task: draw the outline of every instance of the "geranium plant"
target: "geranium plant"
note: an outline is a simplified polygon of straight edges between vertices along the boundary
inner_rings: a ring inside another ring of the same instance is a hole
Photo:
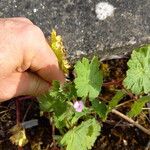
[[[74,71],[75,77],[73,81],[67,81],[64,85],[60,85],[58,81],[53,82],[52,90],[48,93],[39,97],[39,100],[41,111],[48,112],[54,114],[48,119],[51,119],[53,124],[60,132],[59,138],[57,139],[59,145],[66,148],[66,150],[77,150],[75,149],[86,150],[91,149],[100,133],[102,124],[101,122],[98,122],[94,116],[97,115],[101,118],[101,121],[105,121],[109,113],[116,112],[114,108],[118,105],[118,104],[126,95],[124,90],[120,90],[116,89],[116,93],[114,97],[107,104],[102,101],[100,101],[98,97],[101,92],[101,88],[103,84],[103,73],[100,67],[100,62],[97,57],[93,57],[91,61],[85,58],[77,62],[74,66]],[[129,68],[127,72],[127,76],[123,82],[125,88],[129,89],[134,94],[138,95],[142,94],[146,94],[150,92],[150,46],[146,46],[141,48],[134,50],[128,63]],[[146,104],[144,103],[150,102],[150,96],[142,96],[133,104],[130,112],[128,112],[128,116],[133,117],[137,116],[142,110],[142,107]],[[68,72],[65,66],[69,67],[67,60],[62,57],[58,57],[58,59],[64,59],[66,63],[62,63],[64,60],[58,61],[61,63],[62,69],[66,73]],[[55,41],[55,46],[51,46],[55,49],[60,48],[64,54],[64,47],[61,49],[59,43],[61,41],[59,36],[59,42]],[[51,37],[57,39],[56,33]],[[133,121],[129,119],[129,123]],[[59,53],[59,50],[56,51]]]
[[[132,120],[131,117],[135,117],[140,114],[144,105],[150,101],[150,96],[148,95],[150,91],[150,46],[148,45],[141,48],[137,49],[132,52],[130,60],[128,62],[128,68],[127,72],[126,77],[123,82],[124,88],[120,89],[115,89],[115,95],[107,103],[99,98],[103,84],[103,72],[101,68],[101,63],[98,58],[94,56],[91,61],[85,57],[75,63],[73,73],[75,77],[71,80],[66,80],[65,85],[60,85],[59,81],[53,81],[52,85],[52,89],[47,93],[38,97],[41,112],[46,112],[47,116],[50,121],[52,126],[58,130],[57,134],[53,132],[53,139],[57,141],[57,145],[66,149],[67,150],[86,150],[91,149],[100,133],[101,132],[102,122],[105,122],[109,113],[114,113],[125,119],[134,125],[139,128],[144,132],[150,135],[150,131]],[[58,36],[53,29],[49,43],[56,55],[57,56],[60,67],[64,72],[67,76],[70,66],[66,58],[65,49],[62,42],[61,36]],[[136,98],[135,102],[132,106],[130,111],[125,115],[117,111],[116,108],[122,99],[128,94],[128,89]]]

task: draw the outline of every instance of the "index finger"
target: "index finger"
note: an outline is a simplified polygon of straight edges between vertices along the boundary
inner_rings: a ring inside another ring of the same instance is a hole
[[[30,69],[35,72],[45,80],[49,81],[47,82],[52,82],[52,80],[59,80],[62,84],[65,80],[65,78],[63,73],[59,67],[58,61],[54,53],[51,49],[49,45],[48,45],[45,40],[45,45],[43,42],[43,46],[41,43],[41,49],[38,49],[38,51],[33,59],[31,64]]]
[[[26,33],[24,34],[28,36],[26,39],[24,45],[25,43],[25,48],[24,59],[25,65],[23,66],[29,66],[29,69],[37,74],[45,80],[49,82],[52,82],[52,80],[59,80],[62,84],[65,80],[65,78],[63,73],[59,67],[58,61],[54,53],[48,44],[42,31],[36,26],[33,26],[36,28],[29,28],[29,29],[25,31],[30,33]]]

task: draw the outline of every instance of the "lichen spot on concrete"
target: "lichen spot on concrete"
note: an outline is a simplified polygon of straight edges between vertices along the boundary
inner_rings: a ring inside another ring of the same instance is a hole
[[[115,9],[115,7],[107,2],[100,2],[96,5],[95,10],[96,14],[98,19],[100,20],[104,20],[108,17],[113,16]]]
[[[37,11],[36,7],[35,9],[34,7],[33,12],[36,13]]]

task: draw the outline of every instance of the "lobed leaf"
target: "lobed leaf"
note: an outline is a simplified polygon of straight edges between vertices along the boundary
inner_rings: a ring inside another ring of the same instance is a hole
[[[100,117],[104,120],[105,120],[107,112],[107,109],[106,105],[102,102],[96,99],[95,98],[92,102],[92,107]]]
[[[131,53],[131,58],[128,62],[128,67],[127,74],[126,78],[125,78],[123,83],[126,88],[132,91],[136,95],[144,93],[146,94],[150,92],[150,45],[146,45],[146,46],[133,50],[132,55]]]
[[[86,116],[87,113],[85,112],[75,112],[74,115],[73,117],[72,115],[71,124],[72,125],[76,124],[79,119],[84,116]]]
[[[67,99],[70,101],[73,99],[76,99],[77,97],[77,92],[75,88],[75,86],[73,82],[69,83],[71,82],[67,82],[65,83],[64,83],[63,87],[63,91]]]
[[[66,146],[66,150],[86,150],[91,149],[97,137],[98,135],[99,137],[101,127],[100,126],[96,120],[94,119],[89,119],[89,120],[82,122],[79,126],[75,127],[71,130],[68,131],[64,136],[61,141],[61,144],[65,146]]]
[[[60,115],[58,116],[54,116],[54,122],[57,129],[61,130],[65,127],[66,128],[70,128],[70,119],[71,121],[73,114],[74,116],[74,112],[72,110],[71,111],[69,107],[67,110]]]
[[[48,92],[44,94],[39,96],[38,97],[40,109],[41,110],[45,112],[50,112],[54,109],[52,107],[53,101],[51,101],[52,97],[50,96],[49,92]]]
[[[135,101],[131,108],[132,109],[128,112],[128,116],[131,117],[135,117],[141,113],[139,112],[141,112],[144,105],[148,102],[150,102],[150,96],[143,96],[143,97]]]
[[[89,60],[85,58],[82,59],[82,61],[78,61],[75,66],[75,70],[77,77],[76,76],[74,83],[75,81],[75,86],[77,90],[77,94],[79,98],[80,97],[86,98],[88,95],[91,100],[95,98],[99,95],[99,93],[101,90],[102,83],[103,81],[103,77],[102,73],[99,69],[99,61],[97,57],[94,57],[91,62],[90,64],[89,61]]]
[[[58,81],[53,81],[52,86],[52,87],[51,91],[38,97],[39,101],[40,107],[41,110],[46,112],[50,112],[54,111],[56,116],[58,117],[59,116],[67,110],[67,104],[65,100],[66,100],[66,99],[65,95],[64,95],[62,90],[60,86],[60,83]]]
[[[108,110],[109,112],[118,105],[119,101],[122,100],[122,99],[125,95],[125,93],[121,91],[117,91],[117,92],[114,97],[113,97],[111,101],[109,101],[108,108]]]

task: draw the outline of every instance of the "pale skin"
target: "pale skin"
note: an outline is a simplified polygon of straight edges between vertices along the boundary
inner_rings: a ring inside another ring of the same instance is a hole
[[[64,81],[64,75],[60,69],[58,63],[57,59],[55,55],[52,51],[45,39],[44,35],[40,28],[33,24],[29,19],[25,18],[17,17],[19,18],[12,18],[0,19],[0,102],[8,100],[14,97],[26,95],[31,95],[36,96],[42,94],[50,89],[52,80],[59,80],[62,84]]]

